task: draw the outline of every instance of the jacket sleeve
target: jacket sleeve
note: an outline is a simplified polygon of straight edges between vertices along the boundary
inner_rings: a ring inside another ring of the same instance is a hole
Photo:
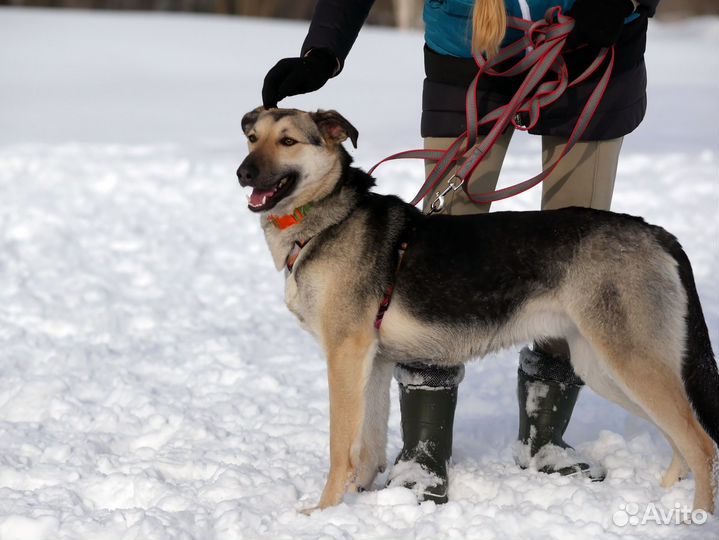
[[[328,48],[337,56],[340,70],[344,66],[344,62],[357,37],[359,32],[365,21],[375,0],[318,0],[315,9],[307,36],[302,46],[301,52],[303,56],[312,48]]]
[[[638,0],[638,4],[637,11],[644,14],[649,17],[652,17],[655,13],[660,0]]]

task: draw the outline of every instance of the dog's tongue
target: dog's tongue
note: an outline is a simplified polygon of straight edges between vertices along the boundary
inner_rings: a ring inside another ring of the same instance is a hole
[[[265,199],[269,197],[273,194],[273,189],[267,190],[262,190],[258,188],[254,188],[250,196],[249,203],[253,206],[258,206],[262,205]]]

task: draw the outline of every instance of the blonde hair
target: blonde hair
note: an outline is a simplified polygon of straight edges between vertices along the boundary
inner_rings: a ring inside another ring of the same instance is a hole
[[[476,53],[485,53],[487,57],[491,57],[497,53],[504,38],[506,29],[507,19],[505,4],[504,0],[475,0],[473,12],[472,35],[472,50]]]

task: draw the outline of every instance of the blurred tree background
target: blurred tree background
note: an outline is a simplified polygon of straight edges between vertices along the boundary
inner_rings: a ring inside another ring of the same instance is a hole
[[[0,5],[42,7],[96,9],[158,11],[178,11],[298,19],[310,19],[316,0],[0,0]],[[376,0],[368,21],[370,24],[393,25],[401,27],[421,27],[421,9],[423,0]],[[719,14],[719,0],[662,0],[659,7],[658,16],[665,18],[676,18],[694,15]]]

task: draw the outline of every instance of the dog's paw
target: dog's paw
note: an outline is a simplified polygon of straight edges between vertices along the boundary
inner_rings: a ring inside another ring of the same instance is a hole
[[[298,511],[302,514],[308,516],[312,515],[315,512],[320,510],[322,509],[318,506],[311,506],[313,507],[309,507],[301,509]]]
[[[353,480],[349,486],[354,487],[353,491],[360,491],[369,490],[372,486],[376,475],[386,467],[386,463],[378,463],[374,456],[364,456],[356,468]]]
[[[340,504],[343,500],[344,494],[348,491],[348,487],[351,483],[345,474],[344,477],[344,481],[340,482],[328,482],[325,487],[319,501],[318,508],[321,510]]]
[[[354,463],[353,474],[349,477],[351,478],[350,487],[350,491],[362,491],[371,489],[372,485],[377,474],[385,471],[387,467],[387,462],[386,453],[383,447],[377,448],[373,448],[369,445],[363,445],[360,450],[357,462]]]

